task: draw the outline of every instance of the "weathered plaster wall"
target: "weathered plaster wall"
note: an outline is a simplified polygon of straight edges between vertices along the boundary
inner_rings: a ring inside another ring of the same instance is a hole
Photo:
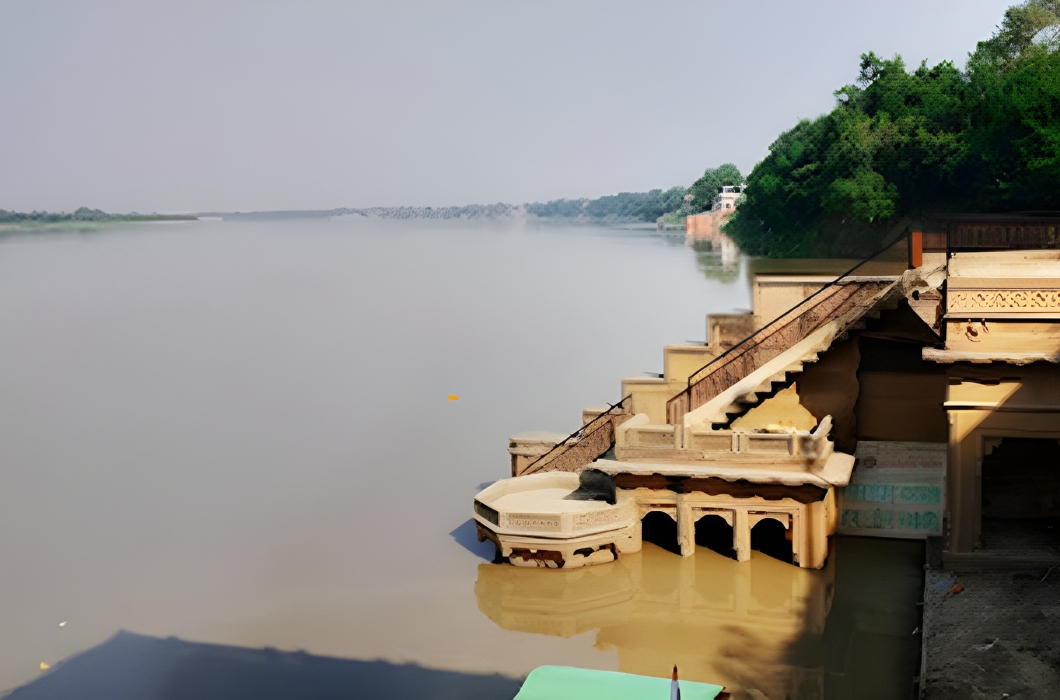
[[[980,535],[982,494],[981,465],[988,445],[1003,437],[1018,437],[1060,439],[1060,367],[1050,363],[1037,363],[1021,367],[997,363],[988,365],[956,364],[949,369],[949,384],[945,403],[949,419],[949,455],[947,491],[951,552],[968,552],[973,550]]]
[[[706,212],[686,217],[686,237],[691,238],[712,240],[722,235],[720,228],[736,209],[732,208]]]
[[[743,314],[711,314],[707,316],[707,335],[708,343],[714,353],[720,354],[752,334],[758,329],[756,316],[750,312]]]
[[[858,439],[889,441],[932,442],[947,442],[948,432],[945,411],[942,406],[946,394],[947,380],[945,375],[911,373],[863,372],[859,375],[860,393],[856,407]]]
[[[860,389],[855,411],[857,418],[857,438],[870,440],[922,442],[946,442],[948,434],[946,414],[943,404],[946,395],[947,377],[944,367],[921,359],[921,344],[886,340],[863,336],[858,341],[861,358],[858,375]]]
[[[857,435],[857,418],[854,410],[859,394],[857,371],[861,359],[856,337],[836,343],[825,353],[821,355],[817,363],[806,365],[796,384],[803,406],[819,421],[828,415],[832,416],[833,423],[832,438],[838,451],[851,453],[855,451]]]
[[[800,398],[795,385],[779,391],[773,398],[768,399],[739,418],[732,423],[732,429],[751,430],[765,428],[772,425],[801,430],[811,430],[817,425],[818,421],[816,417],[800,403]]]
[[[663,348],[664,361],[664,377],[669,381],[674,381],[685,384],[689,376],[698,370],[713,359],[715,355],[713,348],[705,345],[670,345]]]
[[[790,309],[835,279],[831,276],[758,275],[753,280],[753,309],[759,325],[764,325]]]
[[[665,378],[643,377],[636,377],[622,379],[622,396],[630,395],[632,399],[630,412],[634,415],[641,414],[646,414],[652,423],[661,424],[666,424],[666,404],[668,400],[687,386],[685,382],[668,382]]]

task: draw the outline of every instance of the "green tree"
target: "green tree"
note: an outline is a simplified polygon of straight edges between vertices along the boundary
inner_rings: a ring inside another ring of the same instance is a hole
[[[727,163],[715,168],[706,170],[702,176],[692,184],[688,191],[693,197],[690,208],[695,212],[705,211],[711,208],[719,187],[731,185],[739,185],[743,183],[743,177],[737,167],[731,163]]]
[[[979,43],[963,72],[949,62],[907,70],[900,56],[887,60],[870,53],[863,55],[857,81],[835,92],[836,106],[829,114],[799,123],[774,141],[767,156],[748,176],[746,198],[725,229],[747,253],[777,257],[860,255],[875,249],[889,234],[904,228],[921,215],[934,211],[996,212],[1023,209],[1060,209],[1060,17],[1056,3],[1033,0],[1009,9],[992,38]]]
[[[969,118],[961,106],[965,82],[961,72],[947,61],[929,69],[924,63],[910,74],[899,56],[886,61],[871,53],[863,55],[857,82],[835,92],[837,103],[832,112],[815,120],[805,120],[780,136],[748,178],[746,198],[725,229],[751,254],[790,257],[825,255],[856,255],[867,251],[913,210],[941,204],[959,194],[964,148],[962,137]]]

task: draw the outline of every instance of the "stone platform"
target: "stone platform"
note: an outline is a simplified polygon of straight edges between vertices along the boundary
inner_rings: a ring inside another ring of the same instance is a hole
[[[638,510],[631,496],[619,493],[615,505],[599,500],[582,500],[571,496],[579,487],[579,474],[565,472],[547,472],[499,481],[479,493],[474,500],[474,515],[479,541],[494,541],[500,556],[519,566],[558,568],[571,568],[614,561],[620,553],[640,551],[641,543]]]

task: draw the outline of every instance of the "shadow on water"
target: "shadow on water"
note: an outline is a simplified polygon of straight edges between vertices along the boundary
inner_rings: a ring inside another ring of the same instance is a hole
[[[487,561],[493,561],[495,554],[495,546],[491,541],[479,542],[474,519],[469,519],[449,533],[453,540],[466,550],[479,557]]]
[[[613,564],[566,571],[527,569],[495,564],[480,564],[475,590],[479,609],[503,629],[567,637],[596,630],[595,647],[617,652],[619,671],[664,677],[676,662],[687,679],[725,685],[735,698],[909,698],[919,651],[919,637],[911,634],[917,625],[924,548],[921,542],[836,538],[827,567],[819,571],[800,569],[757,550],[743,563],[709,550],[703,543],[726,549],[722,528],[712,532],[702,529],[695,557],[680,557],[647,542],[640,553],[621,557]]]
[[[108,640],[55,666],[44,676],[8,694],[8,700],[51,700],[61,698],[84,700],[292,700],[348,700],[385,698],[419,700],[426,698],[449,700],[472,698],[487,700],[511,700],[523,681],[498,675],[480,675],[430,669],[412,664],[394,664],[383,661],[359,661],[315,656],[303,653],[186,642],[172,637],[165,639],[120,632]]]
[[[912,696],[920,659],[920,635],[915,633],[921,625],[918,603],[923,595],[924,545],[923,541],[838,537],[835,550],[835,593],[823,635],[807,634],[794,641],[788,649],[787,662],[795,666],[820,663],[826,672],[813,691],[792,697],[859,698],[870,700],[906,699]]]

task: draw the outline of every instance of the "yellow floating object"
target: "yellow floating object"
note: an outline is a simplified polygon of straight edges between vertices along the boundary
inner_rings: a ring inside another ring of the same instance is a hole
[[[450,401],[457,401],[459,398],[459,396],[455,394],[451,394],[446,397]]]
[[[45,663],[46,662],[41,662],[39,667],[41,671],[47,670],[50,668],[49,664]]]

